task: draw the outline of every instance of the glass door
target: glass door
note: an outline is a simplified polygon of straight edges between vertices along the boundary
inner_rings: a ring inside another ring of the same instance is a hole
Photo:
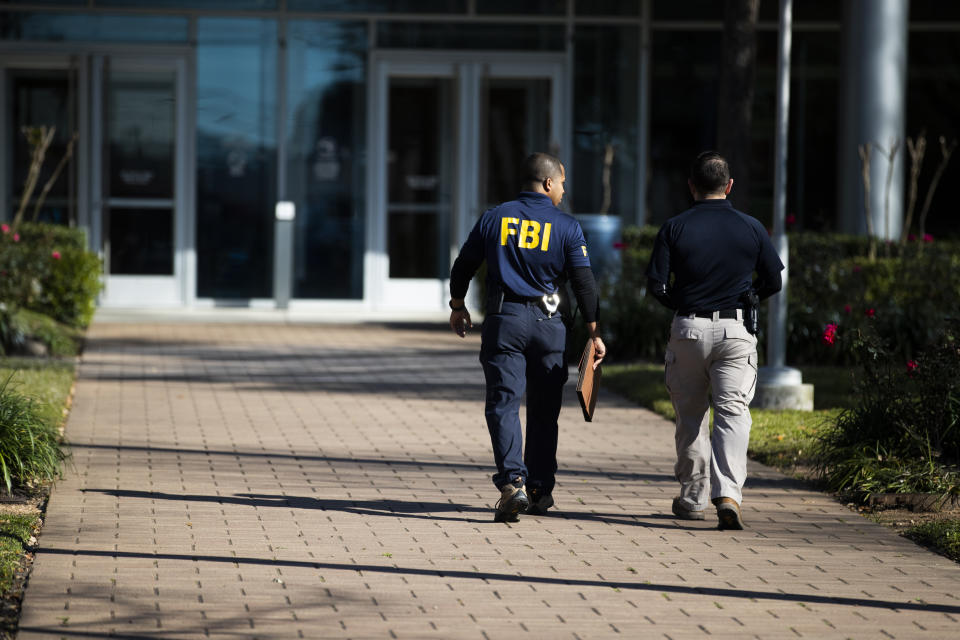
[[[449,271],[453,259],[479,215],[489,207],[518,195],[519,167],[529,152],[548,151],[562,156],[565,125],[563,115],[564,61],[546,56],[451,55],[448,62],[436,63],[437,56],[420,59],[415,54],[385,53],[375,63],[373,95],[371,101],[373,140],[370,185],[377,185],[369,195],[373,250],[367,270],[368,297],[378,307],[439,311],[447,308]]]
[[[184,126],[182,89],[184,68],[182,60],[139,60],[111,57],[100,59],[95,67],[95,100],[94,119],[99,125],[99,144],[95,144],[95,165],[100,168],[99,183],[102,195],[98,201],[105,276],[105,288],[102,301],[106,306],[168,306],[184,304],[182,250],[184,227],[184,186],[183,182]]]

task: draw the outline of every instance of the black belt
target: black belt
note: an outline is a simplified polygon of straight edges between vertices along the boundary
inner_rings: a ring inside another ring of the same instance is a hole
[[[506,302],[528,304],[538,304],[543,302],[543,297],[541,296],[534,297],[524,296],[518,296],[505,291],[503,301]]]
[[[743,309],[723,309],[717,311],[719,319],[737,319],[739,314],[743,313]],[[715,312],[713,311],[685,311],[676,313],[679,316],[694,316],[699,318],[712,319]]]

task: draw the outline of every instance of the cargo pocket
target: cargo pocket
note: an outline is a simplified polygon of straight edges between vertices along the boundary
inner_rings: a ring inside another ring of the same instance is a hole
[[[756,352],[747,357],[741,381],[740,392],[744,400],[745,405],[749,407],[755,393],[758,376],[758,362]]]

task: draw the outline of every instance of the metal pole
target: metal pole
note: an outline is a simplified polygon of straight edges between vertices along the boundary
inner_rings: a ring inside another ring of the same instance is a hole
[[[790,71],[790,62],[792,39],[792,0],[780,0],[780,16],[778,66],[774,177],[773,243],[786,267],[782,273],[783,285],[782,290],[770,299],[768,314],[768,329],[767,366],[778,370],[785,367],[788,276],[789,272],[788,255],[788,241],[785,231],[787,149],[788,139]]]

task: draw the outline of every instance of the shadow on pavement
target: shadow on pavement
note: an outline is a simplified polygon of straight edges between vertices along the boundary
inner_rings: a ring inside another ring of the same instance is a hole
[[[114,551],[75,549],[42,548],[37,550],[38,557],[45,554],[118,558],[147,558],[155,560],[174,560],[283,567],[313,568],[319,570],[358,571],[404,575],[420,575],[434,577],[533,584],[612,588],[659,593],[722,597],[885,609],[897,611],[906,610],[960,614],[960,606],[912,601],[900,601],[740,589],[664,584],[645,582],[611,582],[600,580],[572,579],[538,576],[456,570],[428,569],[368,564],[357,564],[271,559],[248,557]]]

